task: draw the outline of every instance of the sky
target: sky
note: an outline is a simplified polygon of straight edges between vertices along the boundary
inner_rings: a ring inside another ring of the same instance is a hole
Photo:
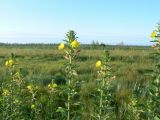
[[[118,44],[122,42],[126,45],[151,45],[149,35],[155,28],[157,23],[160,19],[160,0],[0,0],[0,42],[7,43],[58,43],[62,41],[65,37],[65,33],[71,30],[75,30],[79,38],[77,39],[82,43],[92,43],[92,41],[99,41],[100,43],[111,44]]]

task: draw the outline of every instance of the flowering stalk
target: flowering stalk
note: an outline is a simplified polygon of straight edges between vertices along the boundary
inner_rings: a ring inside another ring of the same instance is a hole
[[[99,120],[101,120],[102,113],[103,101],[103,92],[105,91],[101,90],[104,88],[104,77],[102,80],[102,83],[100,91],[100,103],[99,108],[100,106],[99,115]]]
[[[37,91],[37,86],[34,86],[31,84],[27,86],[28,91],[31,95],[31,106],[30,104],[31,112],[31,119],[37,119],[38,112],[36,106],[36,96],[38,89]]]
[[[53,111],[53,107],[52,103],[54,103],[55,93],[56,95],[58,85],[57,84],[53,82],[53,79],[52,81],[49,85],[48,83],[48,88],[49,96],[50,96],[48,104],[50,107],[48,113],[49,114],[48,119],[53,119],[54,115]],[[51,108],[51,106],[52,106],[52,107]]]
[[[68,81],[68,95],[67,108],[68,106],[67,111],[68,111],[67,120],[70,120],[70,96],[71,98],[70,93],[71,91],[70,86],[71,82],[71,78],[69,78]],[[72,62],[72,57],[73,56],[69,55],[69,59],[70,71],[72,68],[71,69]],[[70,52],[71,54],[71,51]]]
[[[7,111],[3,110],[7,113],[6,115],[11,119],[15,119],[13,118],[18,119],[22,114],[20,113],[22,113],[20,109],[19,110],[20,106],[20,102],[21,104],[20,100],[21,88],[20,88],[22,83],[22,79],[20,74],[17,70],[15,66],[16,66],[16,62],[14,60],[14,56],[12,53],[12,56],[5,62],[5,66],[6,66],[8,71],[10,75],[10,80],[3,84],[4,89],[3,90],[3,97],[6,99],[4,99],[6,103],[9,107],[6,110]],[[4,104],[4,108],[5,110],[5,105]],[[4,116],[5,118],[5,115]]]
[[[98,119],[100,120],[104,119],[103,116],[104,107],[106,107],[104,101],[110,102],[108,101],[110,100],[105,98],[108,98],[109,94],[108,96],[109,93],[106,94],[107,91],[108,93],[109,89],[110,84],[109,84],[111,79],[113,79],[113,77],[111,77],[110,72],[109,60],[110,60],[108,51],[105,51],[105,56],[104,61],[97,61],[95,66],[98,68],[99,68],[98,73],[99,78],[100,82],[99,80],[100,84],[100,88],[98,90],[100,93],[99,106]]]
[[[158,119],[160,119],[160,113],[159,115],[160,109],[159,111],[160,105],[160,100],[159,102],[160,96],[159,98],[160,94],[160,55],[159,57],[160,53],[160,22],[157,27],[157,30],[153,31],[151,35],[151,38],[153,38],[153,41],[150,42],[155,42],[156,44],[152,46],[153,48],[157,50],[156,55],[157,62],[156,66],[156,70],[154,70],[153,76],[155,77],[154,80],[152,80],[150,88],[150,97],[151,97],[149,101],[149,103],[150,113],[149,113],[151,118]]]
[[[67,100],[67,120],[68,120],[72,119],[70,118],[71,110],[71,97],[75,94],[73,93],[72,92],[73,88],[71,88],[72,81],[74,76],[77,75],[76,71],[74,69],[75,66],[74,65],[72,62],[74,58],[77,54],[78,50],[77,52],[77,48],[79,47],[79,42],[75,39],[77,39],[76,34],[75,32],[71,30],[72,31],[70,31],[65,35],[67,36],[66,40],[63,40],[67,43],[63,44],[65,43],[61,43],[58,47],[59,50],[61,50],[65,49],[66,51],[65,59],[67,60],[65,71],[65,73],[67,81],[67,97],[68,95]]]
[[[8,112],[10,113],[5,114],[8,116],[6,117],[12,118],[13,110],[13,77],[14,63],[12,59],[12,57],[5,62],[5,66],[6,66],[10,74],[11,79],[10,80],[8,86],[9,84],[8,88],[9,87],[7,91],[8,91],[8,95],[6,94],[4,92],[4,96],[5,94],[6,96],[9,101],[9,107],[10,105],[9,109],[10,108]]]

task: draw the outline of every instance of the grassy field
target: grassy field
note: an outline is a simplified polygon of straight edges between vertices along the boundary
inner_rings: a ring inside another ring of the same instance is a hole
[[[60,74],[60,72],[63,66],[64,57],[63,56],[63,51],[58,50],[56,45],[8,45],[4,46],[0,46],[0,63],[1,67],[0,69],[1,77],[6,75],[2,74],[4,73],[5,68],[4,64],[6,59],[13,53],[15,54],[15,57],[19,65],[17,65],[21,68],[23,76],[27,76],[28,80],[32,79],[40,84],[44,85],[46,83],[51,81],[56,75]],[[149,71],[154,69],[155,64],[152,53],[153,53],[153,49],[149,47],[133,46],[106,46],[104,49],[108,50],[110,52],[111,60],[111,64],[113,73],[118,79],[120,81],[126,80],[127,81],[136,81],[145,80],[147,76],[143,75],[145,71]],[[82,45],[81,48],[82,48],[80,53],[76,61],[78,62],[79,68],[78,72],[79,76],[79,80],[84,80],[87,82],[93,78],[94,78],[95,72],[95,62],[103,57],[103,49],[101,46],[97,46],[97,48],[95,48],[90,45]]]
[[[80,95],[79,97],[80,99],[86,107],[83,108],[83,114],[81,118],[85,120],[89,119],[89,113],[93,112],[95,106],[93,106],[94,101],[90,97],[89,93],[92,93],[94,88],[97,86],[96,80],[97,74],[97,68],[95,68],[95,64],[97,60],[101,60],[104,55],[104,50],[109,50],[111,61],[110,59],[111,70],[114,77],[115,75],[115,83],[114,87],[115,95],[115,99],[118,99],[120,102],[125,97],[129,95],[129,94],[133,89],[135,84],[139,83],[143,86],[144,83],[150,79],[150,76],[147,76],[147,74],[155,69],[155,61],[153,58],[153,50],[151,47],[139,46],[103,46],[99,45],[95,46],[91,45],[81,45],[81,49],[79,54],[74,61],[76,61],[78,77],[76,79],[81,82],[79,90]],[[2,84],[2,81],[6,81],[10,78],[8,74],[5,66],[5,62],[10,56],[13,52],[17,65],[16,65],[23,77],[23,81],[25,81],[25,84],[32,83],[32,84],[40,86],[43,94],[43,89],[54,80],[57,84],[61,83],[65,83],[64,72],[63,74],[64,68],[64,64],[63,66],[65,60],[63,55],[64,51],[57,50],[57,45],[51,45],[53,44],[47,45],[40,44],[34,45],[5,45],[1,44],[0,47],[0,79]],[[44,119],[42,115],[39,115],[40,117],[36,119]],[[48,114],[46,113],[42,113],[46,110],[42,110],[40,114]]]

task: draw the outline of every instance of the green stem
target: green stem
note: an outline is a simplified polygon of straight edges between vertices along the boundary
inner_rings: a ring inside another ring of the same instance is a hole
[[[68,113],[68,115],[67,120],[70,120],[70,88],[69,88],[70,84],[70,79],[68,85],[68,90],[69,90],[68,93],[68,101],[67,106],[68,108],[67,107]]]
[[[99,120],[101,120],[102,114],[103,101],[103,91],[104,83],[104,79],[103,77],[102,82],[100,93],[100,104],[99,108],[100,106],[99,113]]]
[[[13,79],[13,65],[11,69],[11,86],[10,86],[10,89],[11,89],[11,114],[13,113],[13,80],[15,80]],[[11,115],[12,116],[12,115]]]
[[[70,120],[70,89],[71,91],[70,87],[71,81],[71,76],[68,81],[68,98],[67,109],[68,113],[67,120]],[[69,58],[70,70],[73,68],[71,68],[72,60],[72,56],[70,54]]]

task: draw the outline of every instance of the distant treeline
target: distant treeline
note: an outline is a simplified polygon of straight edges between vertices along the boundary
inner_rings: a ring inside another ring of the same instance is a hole
[[[102,49],[106,48],[111,49],[147,49],[151,48],[150,46],[146,46],[130,45],[114,45],[98,44],[81,44],[81,48],[84,49]],[[0,47],[14,48],[16,47],[21,48],[25,48],[23,47],[28,48],[57,48],[58,44],[54,43],[50,43],[46,44],[42,43],[29,43],[25,44],[15,43],[0,43]]]

